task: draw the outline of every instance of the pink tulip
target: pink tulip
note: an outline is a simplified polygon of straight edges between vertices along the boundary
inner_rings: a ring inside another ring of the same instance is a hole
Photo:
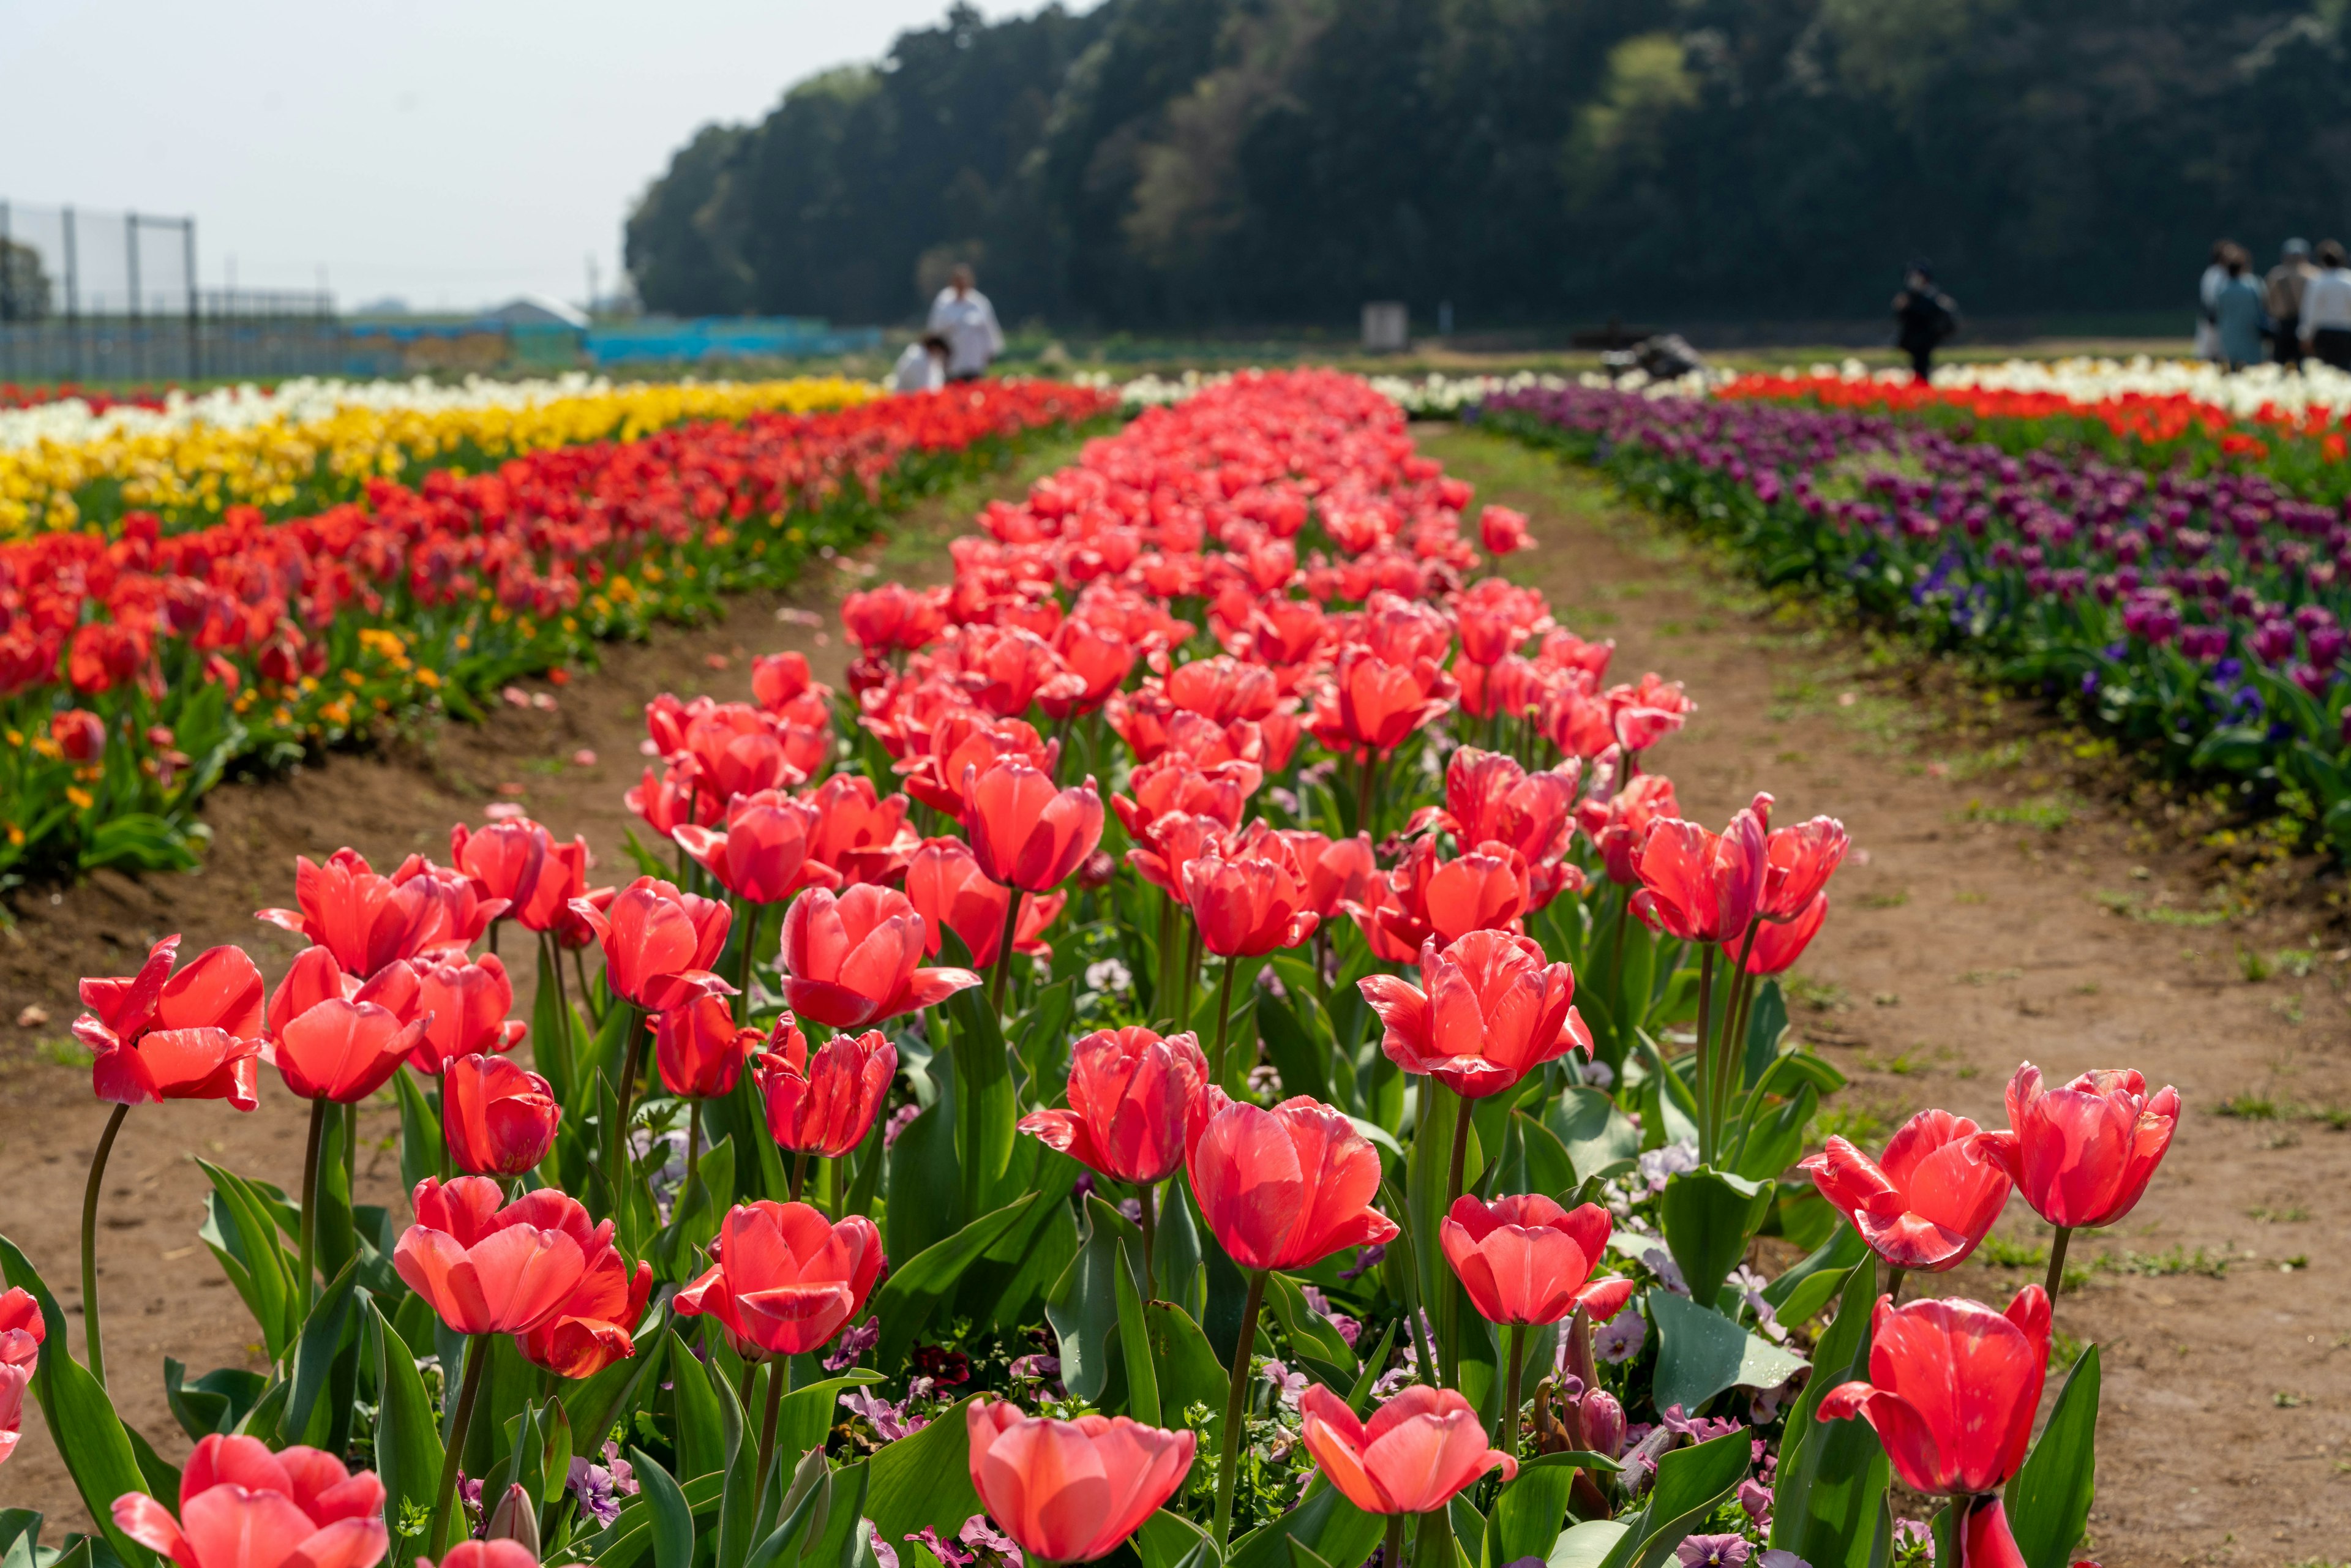
[[[976,1397],[967,1407],[970,1478],[988,1513],[1029,1557],[1054,1563],[1092,1562],[1124,1542],[1179,1488],[1194,1459],[1196,1438],[1190,1430],[1167,1431],[1120,1417],[1088,1416],[1071,1421],[1029,1416],[1009,1402]]]

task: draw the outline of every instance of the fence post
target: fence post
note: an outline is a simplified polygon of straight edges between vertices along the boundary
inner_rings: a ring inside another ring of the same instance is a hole
[[[9,204],[0,199],[0,373],[11,380],[16,378],[15,364],[16,324],[18,313],[14,296],[14,279],[16,268],[13,260]]]
[[[82,342],[79,326],[78,283],[75,209],[69,204],[62,208],[68,356],[70,379],[82,380]]]
[[[192,384],[201,379],[201,330],[196,268],[195,220],[190,214],[183,219],[186,313],[187,379]]]
[[[135,211],[126,212],[123,229],[129,301],[127,335],[130,346],[129,365],[133,382],[144,379],[146,359],[141,311],[140,262],[140,219]]]

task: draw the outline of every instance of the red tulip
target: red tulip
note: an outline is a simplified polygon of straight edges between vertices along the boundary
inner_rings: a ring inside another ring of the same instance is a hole
[[[529,904],[552,841],[546,829],[529,819],[517,818],[471,830],[465,822],[454,825],[451,831],[452,862],[477,883],[486,896],[507,901],[511,912]]]
[[[86,1011],[73,1024],[73,1034],[96,1053],[92,1070],[94,1093],[99,1100],[126,1104],[176,1099],[225,1099],[242,1112],[257,1106],[257,1062],[263,1051],[263,981],[245,952],[230,946],[208,949],[173,975],[172,968],[181,938],[176,934],[154,944],[138,975],[121,978],[84,977],[78,987]]]
[[[1185,869],[1197,859],[1218,852],[1228,841],[1228,829],[1216,817],[1178,812],[1159,818],[1135,835],[1139,844],[1128,852],[1127,862],[1140,877],[1179,900],[1183,898]]]
[[[773,789],[733,798],[726,810],[724,831],[690,824],[674,828],[671,837],[732,894],[756,904],[778,903],[808,885],[839,886],[840,873],[810,856],[810,847],[820,830],[817,809]]]
[[[751,667],[754,699],[761,708],[772,714],[779,712],[809,692],[827,693],[827,689],[814,681],[807,655],[795,650],[755,657]]]
[[[86,709],[76,707],[54,714],[49,720],[50,737],[67,760],[80,764],[89,764],[98,760],[103,753],[107,737],[106,725],[97,715]]]
[[[1895,1309],[1889,1297],[1880,1297],[1873,1318],[1868,1381],[1852,1381],[1827,1391],[1817,1409],[1822,1420],[1865,1419],[1875,1428],[1899,1479],[1914,1490],[1930,1496],[1991,1492],[2014,1475],[2025,1458],[2043,1387],[2051,1338],[2050,1302],[2040,1286],[2027,1285],[2003,1313],[1965,1300],[1920,1300]]]
[[[575,922],[569,908],[572,900],[590,896],[586,881],[590,858],[585,839],[575,836],[571,841],[560,842],[549,839],[530,895],[517,904],[510,913],[519,925],[535,932],[559,932]]]
[[[1569,1211],[1540,1194],[1506,1196],[1489,1205],[1468,1194],[1457,1199],[1439,1227],[1440,1248],[1478,1310],[1490,1322],[1522,1325],[1557,1322],[1583,1306],[1595,1322],[1612,1319],[1632,1296],[1632,1281],[1613,1275],[1595,1281],[1591,1274],[1604,1259],[1612,1222],[1607,1208],[1589,1203]]]
[[[967,1406],[969,1477],[988,1514],[1029,1557],[1052,1563],[1090,1562],[1106,1555],[1133,1535],[1181,1485],[1195,1458],[1196,1437],[1190,1430],[1167,1431],[1122,1417],[1086,1416],[1069,1421],[1028,1416],[1009,1402],[982,1397]]]
[[[979,983],[979,977],[967,969],[917,967],[925,946],[925,922],[904,893],[868,884],[855,884],[838,896],[822,887],[808,890],[787,909],[782,933],[785,1003],[795,1012],[838,1029],[859,1028],[939,1003],[956,991]]]
[[[179,1518],[145,1492],[126,1493],[115,1500],[111,1511],[116,1528],[182,1568],[372,1568],[389,1550],[389,1533],[382,1514],[387,1492],[373,1471],[350,1472],[329,1452],[297,1445],[273,1453],[258,1437],[213,1434],[198,1442],[181,1475]]]
[[[1050,891],[1067,879],[1100,841],[1103,822],[1102,803],[1091,776],[1083,785],[1056,791],[1050,775],[1019,757],[1002,757],[983,768],[967,769],[964,789],[967,802],[962,816],[978,867],[991,880],[1036,894]]]
[[[1647,925],[1690,942],[1734,942],[1743,937],[1761,904],[1768,865],[1766,831],[1762,820],[1751,807],[1738,813],[1723,835],[1716,835],[1687,821],[1662,820],[1653,823],[1638,854],[1637,866],[1642,890],[1633,895],[1633,909]]]
[[[644,875],[619,894],[605,910],[580,898],[572,901],[569,909],[593,930],[604,951],[607,981],[615,994],[647,1010],[663,1010],[696,988],[732,990],[710,970],[723,951],[732,915],[726,904],[683,893],[668,882]]]
[[[1316,928],[1319,917],[1308,907],[1304,878],[1289,846],[1270,834],[1259,837],[1249,853],[1238,842],[1226,847],[1235,852],[1229,860],[1212,849],[1183,866],[1182,895],[1195,918],[1206,950],[1224,956],[1256,956],[1302,943]]]
[[[1363,1422],[1343,1399],[1313,1383],[1301,1395],[1301,1440],[1332,1486],[1358,1509],[1382,1515],[1429,1513],[1442,1508],[1491,1470],[1500,1469],[1505,1485],[1516,1477],[1519,1466],[1510,1455],[1488,1446],[1485,1427],[1475,1409],[1460,1393],[1423,1384],[1409,1385]]]
[[[382,1086],[423,1038],[426,1020],[421,1018],[404,1025],[392,1009],[372,1001],[351,1001],[337,996],[315,1003],[274,1030],[274,1060],[289,1091],[301,1097],[349,1104],[366,1099]]]
[[[1237,719],[1260,719],[1270,713],[1280,695],[1272,671],[1223,654],[1186,663],[1168,672],[1165,684],[1167,697],[1178,708],[1202,715],[1222,724]]]
[[[0,1463],[11,1456],[21,1436],[24,1396],[36,1370],[41,1346],[46,1337],[46,1325],[36,1299],[23,1288],[12,1288],[0,1295]]]
[[[623,803],[662,838],[667,838],[678,826],[716,818],[723,809],[724,800],[714,800],[701,787],[700,767],[689,757],[680,756],[673,760],[658,774],[648,765],[639,784],[624,791]]]
[[[1307,1266],[1347,1247],[1384,1243],[1399,1233],[1396,1225],[1368,1205],[1379,1190],[1380,1166],[1377,1152],[1343,1113],[1307,1096],[1292,1097],[1269,1111],[1228,1097],[1210,1084],[1187,1128],[1186,1170],[1202,1215],[1228,1256],[1244,1270],[1291,1270]]]
[[[960,839],[943,837],[924,841],[906,868],[905,894],[925,923],[925,955],[935,956],[942,948],[942,933],[952,930],[963,942],[974,963],[984,967],[995,964],[1013,895],[1010,890],[985,877],[967,843]],[[1023,896],[1014,943],[1015,952],[1050,956],[1050,948],[1040,939],[1066,904],[1067,894]]]
[[[475,1053],[449,1060],[442,1073],[442,1120],[445,1144],[455,1166],[471,1176],[514,1177],[537,1167],[544,1159],[556,1134],[562,1112],[547,1080],[505,1057]]]
[[[1878,1164],[1840,1136],[1830,1136],[1824,1150],[1800,1162],[1823,1197],[1853,1223],[1865,1242],[1892,1268],[1939,1272],[1956,1267],[1979,1246],[2010,1195],[2012,1134],[1980,1131],[1975,1122],[1937,1109],[1920,1112],[1895,1134]]]
[[[1512,508],[1489,504],[1480,508],[1479,528],[1481,542],[1489,552],[1499,556],[1534,547],[1525,515]]]
[[[1102,1175],[1140,1186],[1165,1179],[1184,1163],[1186,1119],[1207,1082],[1208,1067],[1194,1034],[1187,1032],[1164,1038],[1145,1027],[1095,1030],[1072,1044],[1067,1109],[1040,1110],[1022,1118],[1017,1126]]]
[[[413,957],[432,934],[437,908],[436,892],[429,880],[413,879],[402,884],[373,872],[358,852],[343,847],[320,865],[298,856],[296,880],[298,910],[273,908],[257,911],[257,917],[328,948],[343,971],[367,978],[393,960]]]
[[[1286,830],[1281,835],[1290,845],[1306,874],[1307,904],[1323,923],[1332,920],[1343,904],[1362,900],[1369,885],[1380,875],[1369,835],[1361,833],[1353,838],[1334,840],[1303,830]]]
[[[1654,673],[1645,674],[1637,685],[1614,686],[1605,694],[1611,728],[1619,744],[1629,753],[1643,750],[1680,728],[1696,706],[1685,695],[1681,683],[1665,681]]]
[[[761,1030],[738,1027],[726,996],[705,992],[677,1000],[653,1018],[655,1063],[662,1082],[672,1095],[697,1099],[716,1098],[733,1092],[746,1061],[762,1040]]]
[[[274,1041],[295,1019],[324,1000],[332,999],[373,1003],[389,1011],[404,1024],[421,1018],[423,988],[418,967],[405,961],[393,961],[364,982],[343,970],[328,949],[314,945],[300,951],[274,991],[270,992],[265,1018],[266,1032]]]
[[[1399,746],[1416,731],[1448,712],[1458,687],[1426,655],[1407,663],[1389,663],[1359,643],[1341,649],[1329,688],[1317,702],[1311,727],[1324,747],[1337,752],[1368,751],[1384,756]]]
[[[1066,670],[1084,683],[1081,689],[1071,693],[1056,689],[1051,695],[1040,695],[1040,702],[1048,716],[1058,720],[1096,709],[1123,684],[1141,651],[1119,630],[1101,625],[1081,613],[1063,622],[1054,633],[1052,646]]]
[[[607,1249],[598,1255],[578,1285],[551,1316],[517,1340],[518,1350],[533,1364],[574,1381],[594,1375],[617,1361],[633,1355],[633,1333],[643,1319],[653,1280],[651,1265],[640,1260],[632,1272],[616,1250]]]
[[[808,855],[837,871],[846,883],[893,883],[905,868],[920,840],[905,821],[910,802],[903,792],[881,797],[872,779],[860,773],[835,773],[800,798],[816,810],[816,825]]]
[[[1735,964],[1745,946],[1747,973],[1761,977],[1782,974],[1796,963],[1823,924],[1830,904],[1827,894],[1817,894],[1801,914],[1787,922],[1764,920],[1752,926],[1752,945],[1725,943],[1722,949],[1727,961]]]
[[[737,796],[792,788],[804,781],[808,774],[794,763],[775,719],[747,704],[714,704],[686,722],[682,737],[683,749],[696,763],[696,779],[705,799],[716,810]]]
[[[950,589],[944,587],[925,591],[910,590],[893,580],[872,591],[851,593],[842,601],[841,619],[847,636],[872,655],[896,649],[912,650],[923,647],[945,629]]]
[[[1572,818],[1582,768],[1573,759],[1553,769],[1528,772],[1510,756],[1465,747],[1455,751],[1448,764],[1443,821],[1460,846],[1466,849],[1491,840],[1516,849],[1531,865],[1556,860],[1565,852],[1574,823]]]
[[[1420,951],[1421,988],[1396,976],[1376,975],[1363,977],[1358,987],[1385,1028],[1383,1050],[1408,1073],[1428,1073],[1466,1098],[1480,1098],[1514,1086],[1531,1070],[1574,1050],[1592,1051],[1591,1037],[1573,1005],[1574,975],[1566,963],[1545,964],[1542,950],[1531,938],[1483,929],[1471,932],[1440,950],[1432,939]]]
[[[1961,1568],[2029,1568],[2008,1523],[2002,1500],[1995,1495],[1981,1495],[1967,1500],[1959,1557]],[[2084,1561],[2076,1568],[2098,1568],[2095,1563]]]
[[[449,1548],[437,1568],[539,1568],[538,1559],[531,1550],[517,1540],[501,1538],[493,1540],[462,1541]],[[434,1568],[427,1558],[419,1557],[417,1562],[421,1568]]]
[[[1228,831],[1238,830],[1249,798],[1262,782],[1263,770],[1255,763],[1234,759],[1204,768],[1185,754],[1171,751],[1151,763],[1140,765],[1130,774],[1129,786],[1134,797],[1113,797],[1113,804],[1130,835],[1141,840],[1155,821],[1181,812],[1217,818]]]
[[[508,1017],[514,1003],[513,986],[501,960],[495,955],[486,955],[476,961],[446,963],[422,970],[413,1012],[426,1019],[425,1029],[409,1060],[421,1072],[436,1076],[451,1060],[472,1053],[495,1054],[513,1051],[528,1037],[528,1025]]]
[[[872,1221],[858,1214],[830,1223],[820,1210],[804,1204],[763,1200],[730,1209],[711,1249],[715,1265],[673,1298],[679,1316],[714,1315],[729,1333],[738,1352],[750,1359],[804,1354],[825,1343],[859,1312],[884,1261],[880,1237]]]
[[[421,882],[430,890],[434,907],[416,940],[416,951],[409,957],[428,960],[461,959],[495,920],[507,912],[507,900],[485,896],[476,881],[460,870],[440,866],[419,854],[407,857],[391,877],[395,889]]]
[[[1608,879],[1621,886],[1632,886],[1640,881],[1636,862],[1652,821],[1679,817],[1672,781],[1663,775],[1645,773],[1635,778],[1604,800],[1585,800],[1577,806],[1578,821],[1601,853]]]
[[[1419,894],[1436,940],[1448,944],[1474,930],[1517,931],[1522,912],[1532,906],[1532,893],[1527,861],[1516,849],[1490,839],[1452,860],[1435,862]]]
[[[1771,831],[1767,845],[1768,868],[1760,913],[1766,920],[1785,922],[1802,916],[1823,890],[1846,852],[1849,844],[1844,825],[1835,819],[1818,815],[1796,826]]]
[[[2105,1227],[2123,1219],[2139,1201],[2168,1146],[2179,1116],[2179,1092],[2168,1085],[2149,1096],[2143,1075],[2135,1070],[2094,1070],[2055,1089],[2043,1088],[2040,1068],[2022,1063],[2006,1090],[2012,1140],[2002,1147],[2016,1187],[2037,1214],[2054,1226],[2069,1228]]]
[[[804,1035],[788,1013],[778,1020],[768,1040],[768,1050],[752,1059],[752,1071],[765,1107],[768,1129],[778,1146],[839,1159],[864,1140],[888,1094],[897,1067],[897,1051],[878,1029],[855,1036],[838,1032],[810,1058]]]
[[[578,1201],[553,1188],[539,1188],[507,1205],[498,1182],[469,1175],[444,1184],[431,1177],[417,1184],[411,1201],[416,1219],[394,1246],[394,1269],[450,1329],[462,1333],[526,1333],[551,1318],[570,1297],[596,1259],[611,1249],[611,1220],[595,1226]]]

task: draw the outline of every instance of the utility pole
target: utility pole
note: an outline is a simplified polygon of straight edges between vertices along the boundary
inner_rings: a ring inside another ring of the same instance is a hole
[[[591,251],[586,257],[586,269],[588,291],[585,312],[592,319],[597,308],[599,287],[597,259]]]

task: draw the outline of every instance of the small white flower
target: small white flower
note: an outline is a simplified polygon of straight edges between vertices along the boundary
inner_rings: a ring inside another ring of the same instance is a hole
[[[1088,966],[1082,974],[1087,989],[1101,994],[1127,994],[1132,988],[1132,975],[1126,967],[1117,958],[1107,958]]]

